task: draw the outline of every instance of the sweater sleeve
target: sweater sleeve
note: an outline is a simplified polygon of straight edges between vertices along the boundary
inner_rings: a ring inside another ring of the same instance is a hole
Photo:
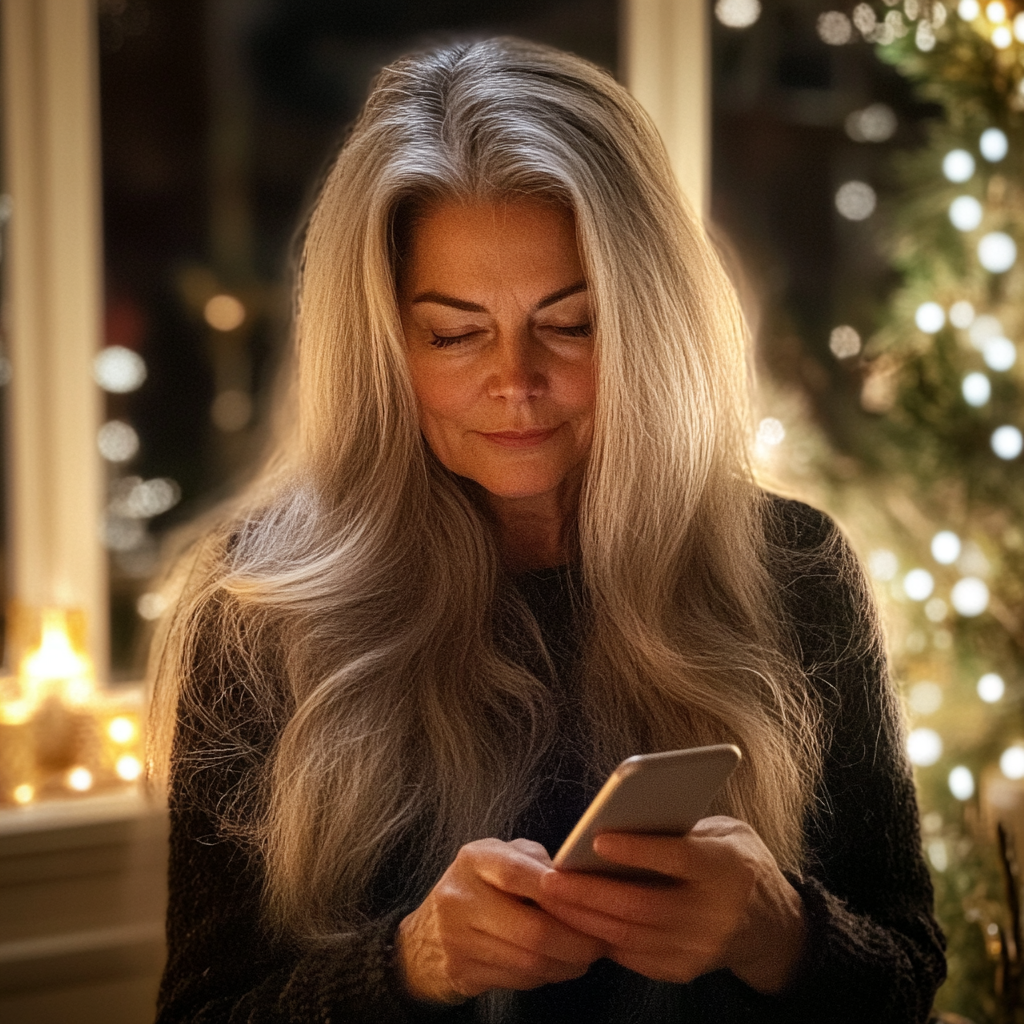
[[[926,1022],[934,995],[945,976],[944,939],[933,914],[933,888],[922,856],[914,785],[905,753],[901,712],[891,681],[868,586],[850,549],[829,519],[795,502],[778,502],[786,548],[797,553],[797,569],[785,582],[786,602],[794,624],[804,668],[818,691],[824,714],[826,749],[818,802],[808,820],[807,864],[803,877],[791,879],[803,900],[808,927],[804,958],[788,991],[776,997],[760,997],[764,1019],[886,1024]]]
[[[232,800],[248,766],[248,758],[224,751],[207,723],[179,713],[175,739],[169,798],[171,823],[167,928],[168,957],[158,999],[157,1024],[336,1024],[343,1022],[378,1022],[458,1021],[465,1015],[463,1008],[434,1008],[407,998],[394,959],[393,940],[399,921],[410,908],[398,908],[350,932],[306,944],[275,936],[260,914],[264,874],[258,853],[224,831],[218,809]],[[231,717],[233,725],[247,733],[244,688],[227,683],[213,673],[199,681],[205,699]],[[260,757],[270,746],[257,735],[248,737]]]

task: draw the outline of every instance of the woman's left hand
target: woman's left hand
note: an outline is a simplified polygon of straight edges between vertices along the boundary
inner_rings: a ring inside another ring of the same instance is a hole
[[[648,885],[588,873],[548,871],[541,881],[541,907],[570,927],[600,939],[612,949],[607,955],[623,966],[655,980],[685,983],[706,972],[727,968],[747,984],[762,992],[778,992],[789,982],[803,946],[805,927],[801,898],[778,869],[777,862],[753,829],[736,819],[721,816],[702,819],[684,838],[622,833],[603,833],[593,842],[599,856],[624,865],[656,871],[674,880],[663,885]]]

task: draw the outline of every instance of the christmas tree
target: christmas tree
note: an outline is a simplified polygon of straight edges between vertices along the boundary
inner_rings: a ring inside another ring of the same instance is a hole
[[[1024,860],[1024,370],[1017,343],[1024,331],[1024,208],[1024,4],[962,0],[956,8],[927,0],[887,0],[819,16],[818,36],[831,45],[868,45],[913,83],[920,98],[942,110],[929,124],[927,145],[898,154],[886,183],[846,182],[836,192],[837,211],[848,220],[869,220],[899,281],[871,322],[837,325],[830,338],[831,355],[842,365],[851,414],[817,418],[817,426],[784,432],[782,420],[799,420],[799,395],[772,395],[768,405],[779,412],[761,423],[758,443],[767,467],[804,490],[818,488],[817,499],[847,526],[862,549],[882,600],[896,676],[905,697],[909,721],[908,750],[917,775],[925,851],[936,883],[937,910],[948,938],[950,978],[939,995],[938,1010],[982,1024],[1024,1021],[1016,849]],[[892,111],[868,107],[846,124],[849,136],[865,141],[892,135]]]

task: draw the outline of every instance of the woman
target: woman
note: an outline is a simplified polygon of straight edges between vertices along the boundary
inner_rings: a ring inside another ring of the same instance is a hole
[[[178,607],[157,649],[156,749],[169,769],[172,823],[168,964],[161,993],[160,1021],[498,1020],[503,1021],[924,1021],[944,967],[895,702],[863,578],[831,523],[805,506],[764,496],[747,471],[743,327],[730,286],[693,217],[682,207],[660,142],[641,109],[605,73],[574,57],[524,42],[494,39],[409,58],[385,69],[325,184],[307,227],[296,307],[294,386],[280,441],[254,485],[196,546]],[[746,757],[714,809],[685,839],[607,834],[596,843],[602,856],[669,875],[661,888],[552,870],[550,858],[612,766],[629,754],[721,742],[737,743]]]

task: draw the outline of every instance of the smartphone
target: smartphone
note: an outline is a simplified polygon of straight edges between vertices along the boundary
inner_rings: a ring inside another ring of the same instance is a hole
[[[665,880],[663,875],[619,865],[603,859],[593,851],[593,839],[601,832],[612,831],[681,836],[687,833],[706,812],[707,808],[740,762],[742,753],[734,744],[702,747],[629,757],[615,769],[575,826],[553,859],[554,867],[561,870],[593,872],[634,880],[650,881]]]

